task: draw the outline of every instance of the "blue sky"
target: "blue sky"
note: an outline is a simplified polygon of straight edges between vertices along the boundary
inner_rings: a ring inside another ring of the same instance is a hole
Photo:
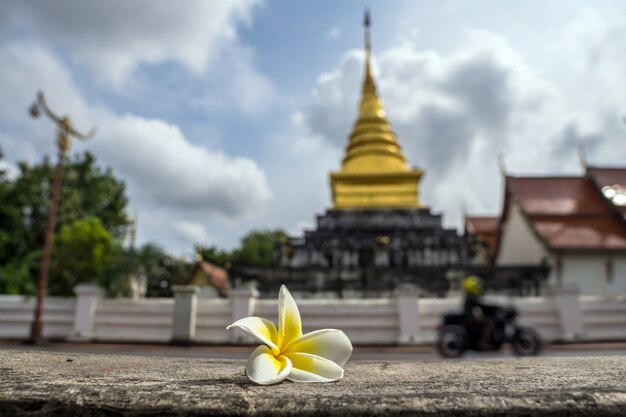
[[[577,146],[584,145],[591,163],[602,165],[624,164],[626,130],[620,119],[626,112],[626,4],[618,1],[531,1],[520,3],[496,1],[391,1],[387,2],[331,1],[310,2],[258,0],[151,2],[53,0],[45,2],[6,0],[0,4],[0,121],[0,145],[5,155],[4,168],[14,173],[17,161],[36,162],[53,151],[53,128],[48,122],[30,119],[25,110],[41,87],[53,108],[71,114],[79,129],[98,124],[98,134],[91,144],[76,144],[74,151],[90,150],[128,184],[131,211],[139,216],[138,240],[157,242],[175,254],[191,253],[194,243],[232,248],[249,229],[281,227],[296,235],[314,224],[315,216],[330,206],[328,172],[338,168],[355,113],[362,74],[363,8],[371,8],[375,73],[386,110],[410,163],[427,171],[421,186],[422,200],[451,227],[459,226],[462,207],[473,213],[497,213],[503,188],[496,161],[498,153],[504,154],[508,171],[521,174],[580,173]]]

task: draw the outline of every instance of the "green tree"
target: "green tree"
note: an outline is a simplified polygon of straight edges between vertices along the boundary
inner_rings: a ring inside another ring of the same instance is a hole
[[[4,172],[0,172],[0,269],[0,275],[4,270],[4,282],[8,282],[7,271],[11,271],[11,282],[15,282],[17,275],[22,280],[29,276],[32,284],[23,283],[18,286],[21,293],[29,293],[39,273],[39,258],[44,239],[55,168],[47,157],[40,164],[32,165],[22,163],[18,164],[19,171],[15,179],[9,179]],[[124,237],[129,223],[125,210],[128,201],[126,196],[124,183],[115,177],[110,169],[104,170],[98,166],[93,155],[84,152],[67,159],[65,166],[65,171],[56,228],[56,233],[80,220],[97,218],[116,244],[120,243]],[[52,251],[52,263],[57,258],[56,247]],[[53,288],[54,281],[58,276],[50,276],[50,282]],[[0,292],[6,292],[7,290],[0,285]],[[72,261],[76,258],[70,257],[67,262]]]
[[[36,292],[36,286],[31,274],[31,271],[37,267],[40,260],[40,251],[33,251],[23,258],[18,259],[14,259],[0,267],[0,294],[8,294],[17,295],[21,294],[28,295],[34,295]]]
[[[131,292],[130,285],[130,277],[140,275],[145,275],[147,279],[147,288],[146,297],[168,297],[172,295],[171,286],[184,284],[189,275],[192,265],[183,259],[176,258],[168,254],[160,247],[149,242],[138,249],[124,248],[119,245],[114,245],[105,260],[102,285],[106,290],[108,295],[113,297],[120,296],[129,296]]]
[[[191,273],[192,264],[182,259],[171,256],[158,246],[153,244],[146,244],[139,249],[136,254],[138,262],[142,271],[148,278],[146,295],[149,297],[168,297],[172,296],[172,285],[183,285]]]
[[[203,260],[204,260],[218,266],[226,268],[230,267],[232,263],[232,259],[233,255],[232,252],[221,250],[214,246],[208,247],[204,247],[196,244],[195,249],[195,253],[201,256]]]
[[[106,261],[114,245],[112,236],[104,227],[98,217],[90,217],[83,220],[77,220],[70,224],[64,225],[55,237],[54,244],[54,254],[50,276],[49,293],[56,295],[71,295],[76,284],[86,282],[95,282],[106,288],[109,284],[105,281],[104,269]]]
[[[107,254],[104,263],[101,282],[108,296],[113,297],[126,297],[130,295],[131,291],[129,277],[133,274],[139,272],[139,266],[136,260],[135,251],[131,249],[126,249],[118,242],[114,242]]]
[[[264,230],[260,231],[252,231],[245,236],[242,240],[241,246],[232,252],[232,262],[234,265],[249,266],[270,266],[275,265],[276,261],[274,256],[277,245],[283,240],[287,238],[287,234],[281,230]]]

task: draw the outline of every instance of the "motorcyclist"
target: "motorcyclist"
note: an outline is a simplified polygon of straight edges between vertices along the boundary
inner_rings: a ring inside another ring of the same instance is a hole
[[[464,310],[464,315],[466,322],[478,325],[482,328],[481,338],[478,345],[479,348],[487,350],[495,348],[491,340],[493,332],[496,329],[497,323],[494,317],[498,308],[497,306],[489,305],[481,302],[481,296],[484,290],[483,287],[482,279],[474,275],[470,275],[463,280],[463,288],[465,293]]]

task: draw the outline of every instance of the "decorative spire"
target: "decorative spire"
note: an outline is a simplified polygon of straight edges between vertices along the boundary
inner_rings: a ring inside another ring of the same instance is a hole
[[[364,15],[364,35],[365,57],[365,74],[363,88],[363,100],[366,93],[373,94],[377,100],[378,98],[376,95],[376,86],[374,80],[372,76],[371,67],[371,38],[370,33],[371,21],[370,14],[367,8]],[[380,110],[384,112],[381,104]]]
[[[370,14],[368,9],[365,10],[364,19],[365,41],[365,49],[367,54],[367,58],[370,58],[369,57],[371,50],[370,27],[371,25]]]
[[[388,167],[393,170],[408,170],[407,165],[396,138],[386,117],[382,101],[378,95],[376,86],[371,69],[371,44],[370,33],[371,21],[369,12],[366,8],[364,16],[365,70],[359,107],[359,113],[352,132],[344,160],[344,165],[354,158],[358,159],[365,154],[384,154],[396,160],[394,168]],[[375,168],[368,163],[364,163],[360,169],[369,171]]]
[[[418,194],[418,184],[423,171],[409,167],[396,136],[387,120],[382,101],[378,95],[371,69],[371,44],[370,31],[371,23],[369,11],[365,10],[363,23],[364,27],[365,69],[358,115],[351,132],[340,170],[331,174],[331,183],[333,195],[333,208],[338,209],[369,208],[376,207],[413,208],[422,207]]]

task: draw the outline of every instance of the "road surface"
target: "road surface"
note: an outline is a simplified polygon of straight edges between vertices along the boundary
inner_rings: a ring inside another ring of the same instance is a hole
[[[244,346],[173,346],[161,344],[122,344],[100,343],[51,343],[40,346],[31,346],[25,345],[20,342],[0,341],[0,349],[13,349],[21,351],[29,351],[73,353],[112,354],[150,356],[180,358],[231,359],[246,359],[253,349],[254,345]],[[403,361],[419,360],[426,361],[436,361],[441,359],[432,346],[370,347],[362,347],[356,346],[354,350],[351,360],[370,360]],[[580,356],[605,356],[626,355],[626,342],[612,342],[606,343],[554,344],[545,346],[542,356],[549,357]],[[475,360],[486,359],[496,359],[516,358],[508,349],[500,352],[492,352],[486,353],[470,352],[462,358]]]

